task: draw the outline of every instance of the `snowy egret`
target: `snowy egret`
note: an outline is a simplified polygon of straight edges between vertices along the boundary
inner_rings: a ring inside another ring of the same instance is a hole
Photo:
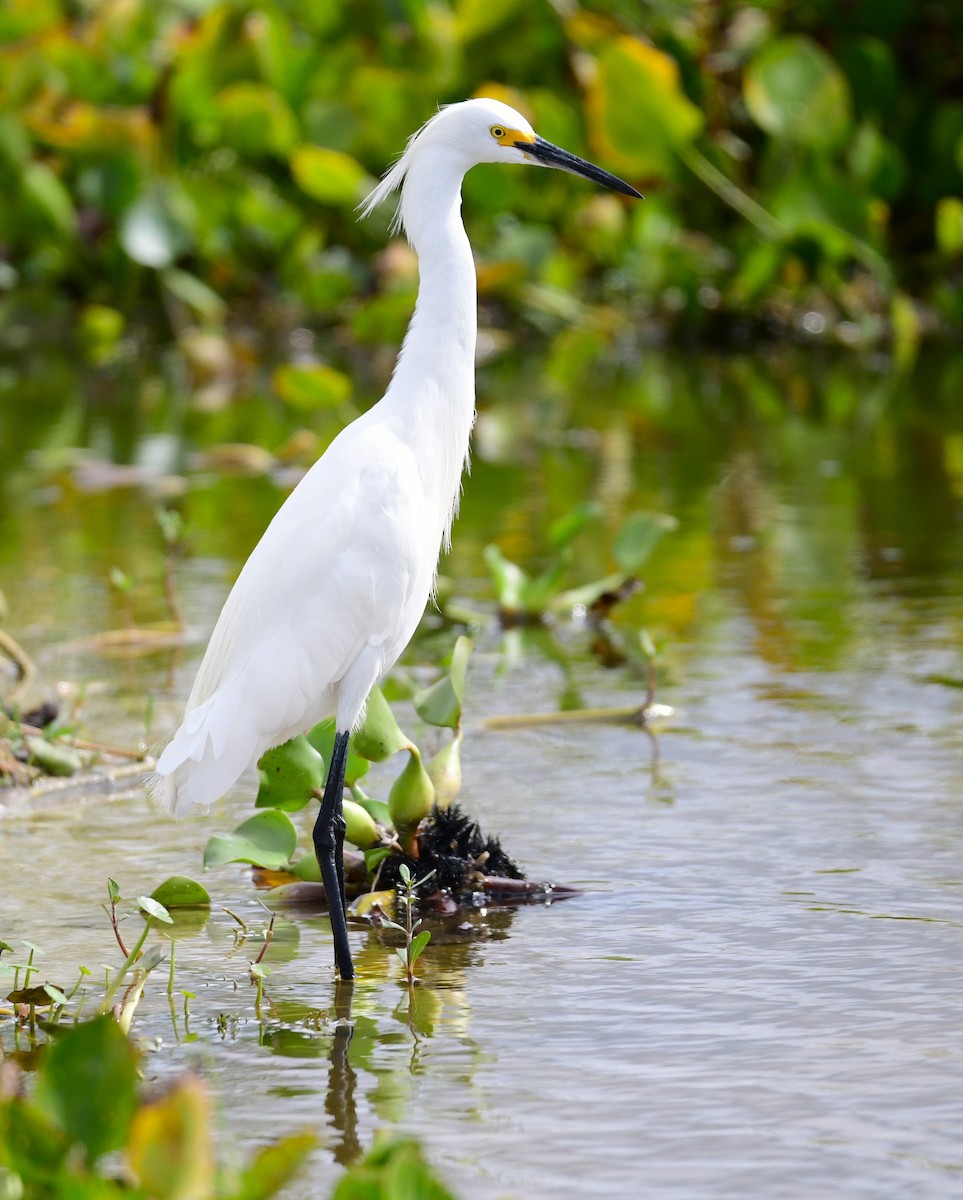
[[[540,138],[521,114],[493,99],[475,99],[444,108],[419,130],[361,208],[365,216],[399,187],[402,193],[394,227],[405,232],[419,259],[420,282],[415,310],[387,392],[379,402],[340,433],[283,504],[245,564],[221,612],[187,703],[185,717],[156,764],[155,790],[176,811],[217,801],[264,752],[334,715],[336,724],[334,748],[313,836],[331,915],[336,968],[345,980],[355,975],[347,937],[344,893],[342,796],[349,735],[362,718],[369,691],[393,666],[414,633],[431,593],[440,549],[448,544],[475,415],[474,360],[477,327],[475,267],[460,213],[462,177],[474,165],[487,162],[544,165],[578,174],[625,195],[639,197],[635,189],[612,175]]]

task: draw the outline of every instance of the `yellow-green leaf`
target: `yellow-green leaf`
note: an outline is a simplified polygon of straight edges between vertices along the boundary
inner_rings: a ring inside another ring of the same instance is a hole
[[[351,397],[352,385],[347,375],[325,364],[315,363],[293,364],[288,363],[277,368],[272,377],[272,384],[276,392],[284,402],[297,411],[308,412],[319,409],[336,407],[348,401]]]
[[[361,200],[373,182],[358,161],[350,155],[341,151],[313,145],[302,145],[291,154],[290,164],[293,176],[300,188],[311,197],[325,204],[353,206]]]
[[[210,1136],[211,1106],[209,1094],[196,1076],[189,1076],[156,1102],[142,1106],[135,1115],[129,1137],[128,1156],[131,1167],[145,1193],[160,1200],[200,1200],[213,1194],[215,1166]]]
[[[671,171],[675,153],[691,144],[703,126],[703,115],[682,91],[677,63],[668,55],[637,38],[623,35],[607,43],[599,54],[596,74],[588,95],[592,140],[605,164],[633,175],[666,175]]]

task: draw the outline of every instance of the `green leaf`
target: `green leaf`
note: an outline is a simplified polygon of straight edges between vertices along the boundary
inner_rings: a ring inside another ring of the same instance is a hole
[[[322,882],[322,878],[319,865],[316,856],[312,851],[303,855],[295,862],[291,864],[288,868],[293,874],[303,881],[308,882]]]
[[[807,36],[795,35],[775,38],[751,62],[744,76],[744,98],[750,115],[766,132],[791,142],[819,149],[831,149],[845,140],[852,127],[852,108],[849,87],[846,78],[826,52]]]
[[[498,603],[501,608],[509,612],[523,611],[522,594],[529,581],[528,575],[516,564],[507,559],[496,545],[490,544],[483,550],[483,557],[491,573],[495,586]]]
[[[297,829],[285,812],[275,809],[267,809],[246,820],[229,835],[213,835],[204,850],[204,867],[214,867],[233,862],[248,863],[270,869],[280,869],[287,866],[297,846]]]
[[[164,905],[151,897],[143,896],[138,898],[138,906],[149,916],[168,924],[173,924],[173,920]]]
[[[355,802],[361,805],[375,821],[390,827],[391,820],[387,805],[384,801],[368,796],[358,785],[353,785],[351,790]]]
[[[365,718],[361,726],[352,736],[353,745],[356,752],[372,762],[383,762],[400,751],[410,747],[410,741],[401,730],[380,688],[375,686],[368,697]]]
[[[944,254],[957,255],[963,252],[963,200],[954,196],[940,198],[936,207],[936,240],[939,248]]]
[[[303,734],[266,752],[258,762],[259,788],[255,807],[297,811],[303,809],[314,797],[314,792],[323,788],[326,777],[325,762],[321,755]]]
[[[326,204],[353,207],[363,198],[373,183],[359,162],[350,155],[341,151],[313,145],[302,145],[291,155],[290,164],[293,177],[300,188],[314,199]]]
[[[392,853],[391,849],[386,846],[379,846],[364,852],[365,866],[369,875],[373,873],[377,866]]]
[[[336,408],[350,400],[352,392],[352,383],[348,376],[332,367],[318,363],[290,364],[280,365],[272,374],[272,386],[283,401],[298,412],[311,412],[321,409]]]
[[[306,1132],[287,1137],[259,1150],[242,1170],[239,1185],[223,1200],[270,1200],[299,1172],[318,1143],[316,1134]],[[357,1195],[354,1200],[362,1200]]]
[[[456,728],[460,722],[462,709],[467,663],[473,647],[472,640],[462,635],[455,643],[449,673],[434,684],[419,692],[411,699],[418,715],[429,724],[440,727]]]
[[[409,954],[409,961],[412,967],[423,952],[431,938],[431,932],[428,930],[423,930],[413,937]]]
[[[339,1181],[332,1194],[331,1200],[455,1200],[454,1196],[437,1178],[425,1162],[418,1145],[410,1139],[379,1139],[361,1162],[355,1163]]]
[[[222,322],[227,312],[227,304],[215,291],[195,275],[177,268],[169,267],[161,273],[162,283],[168,292],[205,320],[216,323]]]
[[[618,530],[613,541],[613,554],[620,568],[627,574],[635,573],[649,558],[656,545],[665,534],[678,529],[678,522],[676,518],[667,514],[639,510],[627,517]]]
[[[121,897],[121,892],[119,886],[115,880],[109,877],[107,880],[109,899],[112,904],[118,903]]]
[[[320,753],[325,763],[330,763],[333,752],[335,733],[335,718],[329,718],[308,731],[306,736],[311,745]],[[370,761],[354,751],[353,738],[350,743],[346,762],[345,779],[347,787],[354,788],[358,781],[366,775],[370,768]],[[355,796],[359,803],[364,803],[360,796]]]
[[[553,522],[549,528],[548,534],[552,545],[558,552],[570,545],[587,524],[599,517],[603,511],[601,504],[595,501],[588,501],[578,506]]]
[[[69,1028],[53,1043],[41,1069],[35,1093],[35,1102],[39,1110],[58,1125],[76,1142],[83,1146],[88,1162],[94,1162],[104,1154],[124,1146],[137,1103],[137,1057],[133,1048],[110,1015],[104,1015]]]
[[[162,882],[151,894],[151,898],[167,910],[174,909],[206,907],[210,905],[210,895],[200,883],[181,875],[175,875]]]
[[[242,154],[287,156],[298,139],[298,124],[293,112],[283,97],[267,85],[249,81],[241,81],[223,88],[214,99],[214,115],[220,127],[219,136],[224,143]]]
[[[76,226],[76,215],[70,193],[52,169],[43,163],[31,161],[22,170],[22,184],[25,194],[34,207],[58,233],[72,235]]]
[[[30,754],[30,762],[39,767],[48,775],[59,777],[65,777],[75,774],[82,768],[83,762],[78,752],[62,743],[49,741],[43,737],[35,735],[28,735],[23,739]]]
[[[690,145],[700,132],[704,122],[701,111],[682,91],[677,62],[672,57],[641,40],[630,36],[620,36],[606,41],[598,57],[597,68],[588,96],[588,108],[593,136],[606,163],[632,174],[664,176],[671,172],[677,151]]]

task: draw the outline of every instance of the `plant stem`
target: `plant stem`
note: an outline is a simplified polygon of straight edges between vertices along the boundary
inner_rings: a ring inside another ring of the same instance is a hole
[[[774,241],[782,239],[786,232],[781,223],[756,201],[743,191],[716,167],[701,152],[690,146],[679,150],[681,159],[697,177],[726,203],[752,224],[767,238]]]

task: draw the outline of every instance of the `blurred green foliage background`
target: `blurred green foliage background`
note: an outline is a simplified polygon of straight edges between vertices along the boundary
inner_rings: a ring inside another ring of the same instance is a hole
[[[646,202],[632,205],[553,172],[478,167],[466,182],[466,214],[479,262],[480,293],[491,327],[512,330],[519,321],[551,333],[576,322],[591,334],[576,356],[644,328],[669,337],[695,328],[706,338],[745,344],[760,335],[819,334],[853,346],[893,344],[897,360],[912,358],[921,335],[958,331],[963,313],[963,9],[956,0],[803,0],[794,4],[606,0],[6,0],[0,11],[0,323],[26,311],[75,319],[90,358],[107,357],[131,323],[163,317],[175,326],[221,327],[243,316],[328,324],[352,345],[396,342],[411,310],[416,266],[401,244],[384,251],[389,213],[359,225],[354,207],[415,129],[440,104],[483,93],[521,107],[542,135],[623,175],[645,191]],[[306,403],[344,398],[341,375],[294,372],[278,386]]]

